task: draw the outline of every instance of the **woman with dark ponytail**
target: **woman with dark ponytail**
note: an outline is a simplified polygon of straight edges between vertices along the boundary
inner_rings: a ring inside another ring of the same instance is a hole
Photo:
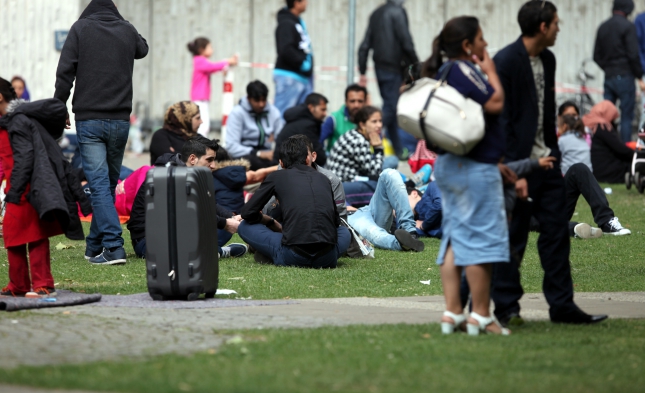
[[[447,83],[466,97],[478,102],[485,112],[486,130],[484,138],[467,156],[459,156],[448,153],[439,155],[435,167],[435,176],[443,198],[443,226],[444,234],[437,262],[441,267],[441,274],[447,309],[442,319],[442,332],[446,334],[462,329],[466,326],[469,334],[474,335],[484,332],[509,335],[508,329],[503,329],[491,315],[489,310],[492,263],[504,263],[509,261],[509,238],[504,203],[502,173],[508,182],[516,181],[514,173],[500,163],[505,147],[504,134],[498,125],[497,116],[503,111],[504,94],[495,66],[485,49],[487,45],[478,21],[475,17],[463,16],[449,20],[433,43],[433,54],[424,64],[423,75],[438,79],[445,75]],[[463,313],[463,306],[460,299],[460,284],[463,269],[471,291],[472,312],[468,321]]]
[[[217,62],[212,62],[208,59],[213,55],[213,48],[209,40],[203,37],[199,37],[187,44],[187,47],[193,56],[193,63],[194,67],[191,88],[191,100],[199,106],[201,117],[203,121],[197,132],[207,138],[210,131],[210,125],[209,106],[211,94],[211,89],[210,78],[211,74],[221,71],[225,71],[228,67],[237,65],[238,61],[237,55],[225,60]]]

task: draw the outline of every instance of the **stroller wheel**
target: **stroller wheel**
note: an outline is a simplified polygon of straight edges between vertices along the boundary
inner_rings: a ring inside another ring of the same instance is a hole
[[[639,192],[639,193],[643,194],[645,191],[645,175],[639,175],[639,179],[637,187]]]
[[[625,183],[627,190],[630,190],[632,185],[632,180],[631,173],[627,172],[626,174],[625,172]]]

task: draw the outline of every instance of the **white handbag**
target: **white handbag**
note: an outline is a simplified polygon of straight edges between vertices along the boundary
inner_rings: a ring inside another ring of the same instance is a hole
[[[424,139],[431,144],[433,144],[446,151],[456,155],[466,155],[481,141],[485,133],[485,124],[482,106],[473,100],[465,97],[454,88],[447,84],[446,79],[450,70],[455,63],[454,62],[447,66],[438,81],[430,78],[422,78],[414,82],[400,97],[397,107],[397,116],[399,127],[418,139]]]

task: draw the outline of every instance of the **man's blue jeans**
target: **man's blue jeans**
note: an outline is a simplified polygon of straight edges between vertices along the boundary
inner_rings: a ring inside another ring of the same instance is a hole
[[[376,75],[380,92],[383,102],[383,124],[386,129],[386,135],[391,142],[397,156],[401,157],[403,150],[403,144],[401,140],[399,127],[396,114],[398,101],[400,94],[400,88],[403,82],[403,76],[399,73],[384,70],[376,68]]]
[[[401,251],[402,249],[396,238],[389,231],[394,220],[393,211],[395,212],[398,223],[398,227],[408,232],[416,233],[416,228],[413,213],[409,203],[407,191],[400,174],[396,170],[388,169],[381,174],[374,194],[368,206],[362,208],[348,218],[349,223],[355,230],[378,248],[389,250]]]
[[[620,133],[622,141],[625,143],[632,141],[632,122],[634,117],[636,89],[635,84],[635,77],[631,75],[617,76],[605,79],[604,86],[604,98],[615,104],[620,100],[620,112],[621,116]]]
[[[335,268],[339,257],[345,253],[349,247],[351,239],[351,235],[346,227],[341,226],[337,228],[337,243],[328,253],[315,257],[305,257],[295,252],[289,247],[282,244],[282,233],[273,232],[272,230],[261,224],[249,224],[243,221],[238,228],[238,235],[258,252],[272,259],[276,266],[290,266],[320,268]]]
[[[77,133],[84,171],[89,184],[92,198],[93,215],[89,235],[86,239],[86,246],[88,250],[97,253],[101,252],[103,248],[111,249],[123,246],[122,230],[115,206],[115,189],[118,182],[129,131],[129,122],[121,120],[89,120],[76,122]]]
[[[276,92],[274,105],[281,113],[284,116],[285,111],[299,104],[304,103],[307,96],[313,92],[313,83],[310,79],[308,83],[304,83],[297,79],[282,75],[274,75],[274,80],[276,87]]]

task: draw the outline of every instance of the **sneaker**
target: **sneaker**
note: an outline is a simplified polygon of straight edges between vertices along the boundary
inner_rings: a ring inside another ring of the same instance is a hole
[[[410,177],[410,180],[412,180],[417,188],[429,183],[432,172],[432,167],[428,164],[426,164],[418,170],[415,174]]]
[[[599,228],[592,228],[589,224],[583,223],[579,223],[574,228],[574,238],[584,239],[597,238],[602,237],[603,233]]]
[[[86,248],[84,258],[89,261],[92,258],[94,258],[100,255],[102,251],[92,251]]]
[[[623,227],[620,223],[617,217],[613,217],[607,224],[602,225],[602,232],[606,235],[620,236],[632,234],[630,230]]]
[[[419,252],[423,251],[425,246],[423,242],[418,239],[418,234],[415,232],[408,232],[403,229],[397,229],[394,234],[401,247],[405,251],[414,251]]]
[[[121,265],[126,263],[126,255],[125,251],[123,247],[120,247],[112,251],[104,248],[102,253],[95,257],[93,257],[88,260],[91,264],[98,265]]]
[[[219,258],[231,258],[229,257],[235,258],[244,256],[248,251],[248,246],[244,244],[237,243],[233,243],[226,246],[222,248],[222,253]]]
[[[525,322],[523,318],[521,317],[519,313],[512,313],[510,314],[509,314],[505,317],[499,319],[500,324],[504,327],[522,326]]]
[[[30,298],[44,298],[55,297],[57,294],[55,288],[40,287],[35,289],[31,292],[28,292],[25,296],[25,297]]]
[[[16,292],[11,290],[10,291],[8,286],[5,286],[0,292],[0,297],[25,297],[25,294],[27,293],[21,292]]]

